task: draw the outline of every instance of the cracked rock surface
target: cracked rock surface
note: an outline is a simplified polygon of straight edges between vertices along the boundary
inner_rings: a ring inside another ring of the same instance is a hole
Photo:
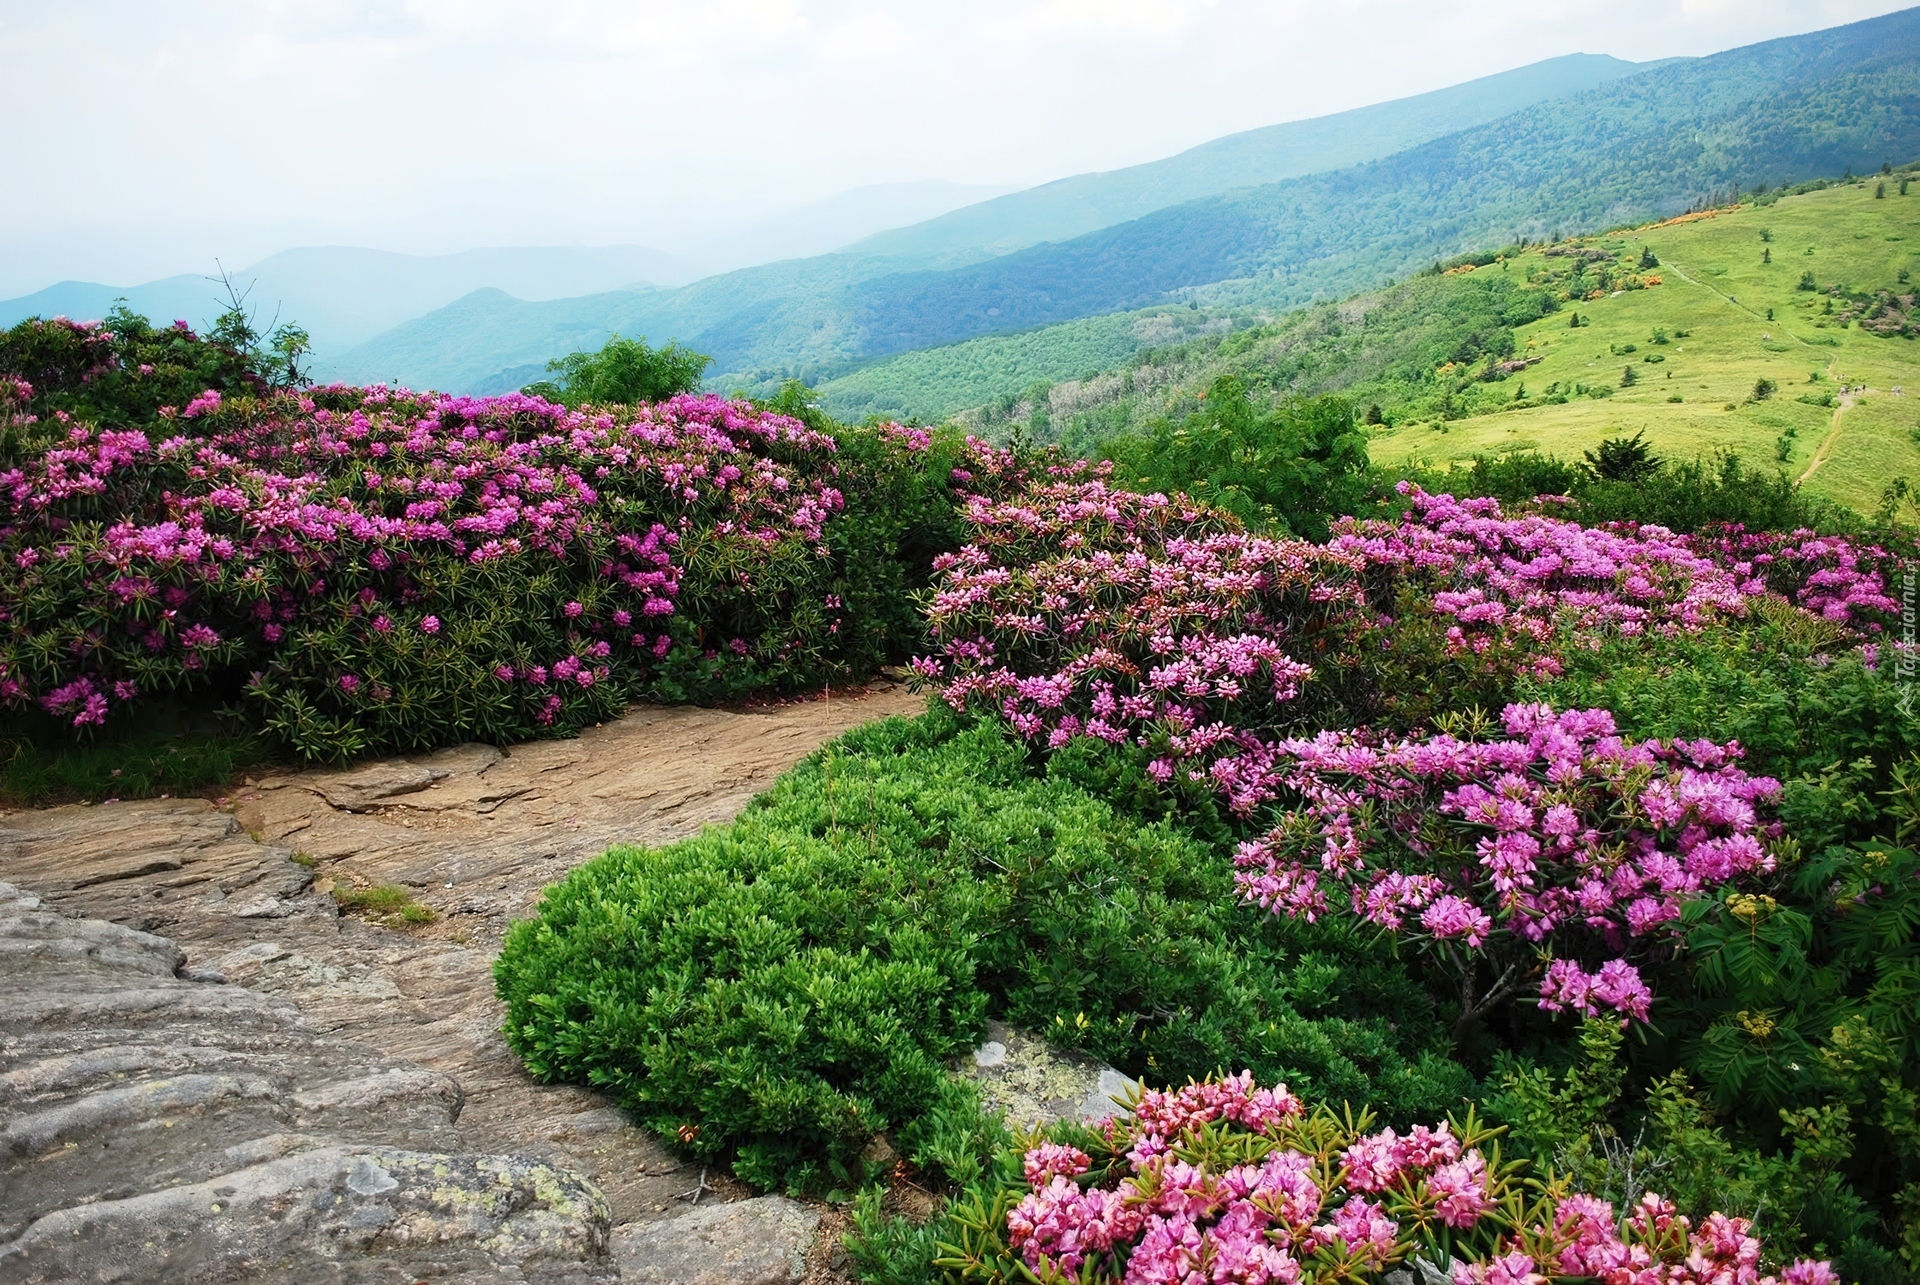
[[[101,1249],[143,1219],[179,1218],[179,1235],[153,1241],[171,1261],[204,1258],[210,1282],[257,1250],[222,1238],[244,1209],[347,1256],[307,1273],[253,1266],[238,1275],[293,1280],[546,1280],[633,1278],[648,1259],[678,1252],[643,1226],[671,1218],[694,1244],[711,1244],[706,1219],[747,1193],[720,1180],[695,1210],[681,1199],[699,1176],[590,1089],[534,1084],[501,1039],[490,968],[508,922],[532,912],[542,888],[614,843],[664,843],[726,820],[808,752],[853,725],[923,707],[900,686],[745,712],[647,707],[567,741],[459,748],[343,769],[274,774],[237,791],[224,809],[195,798],[0,813],[0,877],[23,890],[4,914],[20,925],[84,915],[0,944],[35,961],[29,975],[0,953],[0,1278],[39,1279],[164,1280],[150,1260],[112,1261]],[[814,1236],[804,1208],[781,1201],[782,1216],[743,1223],[784,1248],[718,1276],[646,1275],[645,1280],[791,1281]],[[431,926],[401,932],[342,914],[326,888],[397,885],[439,916]],[[433,1158],[464,1155],[502,1196],[489,1212],[436,1202]],[[444,1223],[468,1258],[411,1276],[407,1248]],[[370,1165],[397,1183],[390,1193],[359,1193]]]
[[[602,1193],[576,1169],[536,1156],[459,1152],[460,1089],[452,1080],[320,1031],[291,1004],[236,987],[179,978],[183,954],[173,941],[106,922],[57,914],[9,883],[0,886],[0,1279],[20,1283],[74,1280],[153,1282],[271,1279],[365,1282],[451,1277],[577,1283],[615,1278],[606,1254],[612,1214]]]

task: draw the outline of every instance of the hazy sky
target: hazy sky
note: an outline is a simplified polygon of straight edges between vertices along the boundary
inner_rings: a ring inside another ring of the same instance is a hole
[[[1221,134],[1417,93],[1563,53],[1585,50],[1638,60],[1707,52],[1896,11],[1899,0],[1040,0],[948,0],[942,3],[816,0],[298,0],[0,0],[0,298],[73,276],[122,284],[207,267],[218,254],[232,267],[296,244],[345,243],[427,253],[502,244],[651,244],[670,250],[697,230],[742,223],[857,185],[927,179],[1026,185],[1160,157]]]

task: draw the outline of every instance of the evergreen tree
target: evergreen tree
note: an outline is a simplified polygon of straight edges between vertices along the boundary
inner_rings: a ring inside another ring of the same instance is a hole
[[[1618,437],[1603,440],[1597,452],[1584,452],[1587,472],[1599,480],[1633,482],[1645,481],[1660,469],[1661,461],[1644,441],[1643,432],[1637,432],[1632,438]]]

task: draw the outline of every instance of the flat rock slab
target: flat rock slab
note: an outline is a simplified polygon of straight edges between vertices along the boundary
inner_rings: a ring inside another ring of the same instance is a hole
[[[0,1150],[0,1243],[90,1194],[102,1202],[135,1199],[339,1144],[439,1155],[507,1153],[593,1183],[610,1203],[612,1228],[684,1216],[698,1173],[585,1087],[534,1084],[502,1039],[490,968],[508,922],[533,912],[542,889],[614,843],[665,843],[732,818],[750,798],[831,737],[875,718],[919,713],[925,700],[896,686],[745,712],[647,707],[574,739],[498,748],[478,745],[340,769],[275,774],[238,791],[225,808],[195,797],[0,813],[0,876],[45,901],[31,909],[110,921],[25,942],[0,937],[0,1043],[0,1130],[20,1127],[21,1151]],[[399,884],[440,915],[428,928],[396,932],[340,913],[331,897],[315,891],[315,875],[348,885]],[[128,963],[153,981],[140,997],[97,993],[89,960]],[[110,1183],[117,1145],[89,1151],[87,1128],[128,1130],[129,1163],[150,1164],[147,1179]],[[8,974],[16,948],[67,971],[41,994]],[[64,1079],[101,1097],[70,1120],[48,1115],[71,1107],[30,1087]],[[11,1034],[39,1021],[66,1035],[17,1060]],[[475,1281],[548,1279],[501,1258]],[[201,1049],[183,1031],[223,1026],[233,1034]],[[106,1094],[170,1076],[184,1081],[173,1089]],[[391,1237],[354,1269],[388,1261]],[[401,1257],[392,1275],[365,1278],[411,1285]],[[729,1182],[715,1183],[720,1200],[749,1194]],[[291,1052],[319,1034],[328,1053]],[[54,1136],[67,1160],[34,1146]],[[139,1133],[139,1121],[174,1120]]]
[[[1003,1114],[1010,1129],[1027,1130],[1065,1119],[1090,1123],[1118,1114],[1131,1094],[1139,1093],[1139,1083],[1099,1061],[1062,1051],[1002,1023],[989,1023],[986,1041],[955,1069],[980,1085],[984,1105]]]
[[[820,1222],[818,1212],[785,1197],[771,1195],[731,1203],[700,1206],[671,1221],[621,1229],[614,1237],[613,1253],[625,1281],[643,1282],[647,1285],[793,1285],[802,1279]]]
[[[106,922],[60,915],[8,884],[0,884],[0,1281],[410,1280],[484,1270],[530,1281],[612,1280],[606,1251],[612,1216],[604,1196],[581,1172],[539,1156],[458,1152],[462,1092],[450,1078],[321,1031],[292,1005],[237,987],[177,978],[183,954],[173,941]]]

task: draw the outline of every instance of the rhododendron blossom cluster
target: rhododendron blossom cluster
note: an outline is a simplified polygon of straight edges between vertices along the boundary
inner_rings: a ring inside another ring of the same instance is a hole
[[[1443,649],[1476,671],[1552,676],[1566,646],[1598,646],[1605,637],[1695,632],[1746,615],[1754,596],[1790,594],[1802,608],[1864,627],[1887,604],[1878,574],[1843,542],[1802,540],[1792,545],[1800,569],[1776,585],[1712,541],[1696,542],[1658,527],[1594,528],[1539,514],[1508,517],[1492,499],[1458,500],[1402,485],[1411,507],[1400,522],[1343,520],[1327,546],[1247,535],[1229,516],[1176,498],[1116,491],[1100,476],[1039,479],[1013,500],[976,499],[967,509],[968,543],[936,563],[939,578],[928,616],[938,652],[915,663],[954,706],[996,709],[1024,736],[1056,748],[1080,735],[1148,751],[1151,776],[1213,787],[1243,814],[1278,797],[1274,740],[1305,717],[1289,704],[1315,684],[1379,696],[1369,657],[1401,645],[1409,615],[1430,621]],[[1461,912],[1450,903],[1434,913],[1451,923]]]
[[[1714,1212],[1695,1227],[1658,1195],[1647,1195],[1621,1219],[1610,1204],[1555,1180],[1530,1191],[1520,1164],[1502,1163],[1491,1132],[1475,1121],[1374,1131],[1322,1107],[1311,1112],[1282,1086],[1263,1090],[1245,1073],[1176,1090],[1143,1092],[1134,1108],[1100,1125],[1091,1151],[1052,1141],[1030,1147],[1022,1157],[1025,1192],[999,1206],[976,1204],[959,1221],[976,1234],[948,1267],[992,1262],[1001,1243],[1036,1277],[1134,1285],[1320,1285],[1376,1278],[1412,1258],[1444,1263],[1453,1285],[1540,1285],[1562,1277],[1591,1277],[1621,1285],[1839,1285],[1828,1263],[1802,1260],[1769,1275],[1747,1221]]]
[[[1693,537],[1694,545],[1732,572],[1745,594],[1774,593],[1831,622],[1879,631],[1882,617],[1897,615],[1900,606],[1887,590],[1895,558],[1878,545],[1858,546],[1844,536],[1821,536],[1805,528],[1790,533],[1751,532],[1734,525]]]
[[[528,396],[454,397],[332,387],[294,396],[225,398],[212,389],[162,416],[155,431],[72,425],[0,474],[0,556],[12,570],[0,592],[0,703],[36,706],[78,728],[103,722],[111,709],[159,690],[191,688],[222,666],[257,670],[275,708],[298,708],[316,729],[356,726],[428,715],[427,691],[445,691],[460,735],[504,734],[607,716],[666,666],[753,666],[771,682],[790,681],[831,646],[841,614],[824,548],[826,526],[843,507],[834,440],[792,419],[712,396],[680,396],[657,406],[573,411]],[[688,577],[697,570],[700,586],[688,617]]]
[[[1334,614],[1359,612],[1358,559],[1295,540],[1248,536],[1226,517],[1179,500],[1115,490],[1095,479],[1049,481],[1010,502],[973,498],[967,511],[971,541],[964,549],[935,561],[941,578],[929,609],[931,632],[944,653],[915,663],[920,674],[943,683],[945,699],[959,709],[976,702],[999,711],[1023,734],[1057,747],[1078,734],[1161,751],[1155,775],[1171,775],[1173,761],[1231,757],[1252,742],[1246,729],[1276,722],[1275,707],[1294,698],[1313,669],[1293,653],[1329,646],[1330,635],[1304,641],[1305,628]]]
[[[1672,942],[1683,901],[1745,875],[1774,869],[1767,842],[1780,832],[1762,813],[1781,793],[1779,782],[1740,770],[1738,743],[1626,741],[1604,709],[1555,712],[1544,705],[1512,705],[1504,713],[1505,737],[1477,740],[1444,735],[1372,745],[1352,734],[1330,732],[1277,744],[1270,770],[1302,804],[1236,854],[1237,881],[1245,898],[1277,913],[1312,919],[1337,909],[1437,948],[1470,978],[1485,958],[1496,979],[1485,997],[1469,989],[1462,1005],[1473,1011],[1507,996],[1527,973],[1529,955],[1552,948],[1613,956],[1590,973],[1570,957],[1553,960],[1540,984],[1541,1006],[1590,1014],[1602,1009],[1645,1020],[1651,996],[1630,959]]]

